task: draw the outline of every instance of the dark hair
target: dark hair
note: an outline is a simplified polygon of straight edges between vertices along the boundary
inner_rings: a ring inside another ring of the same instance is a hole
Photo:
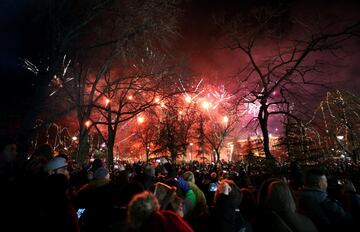
[[[315,168],[307,171],[305,177],[305,185],[309,187],[318,187],[319,183],[320,180],[322,176],[326,175],[325,172],[320,169]]]
[[[15,140],[14,140],[10,138],[1,138],[0,143],[0,153],[3,152],[3,151],[7,145],[16,144]]]

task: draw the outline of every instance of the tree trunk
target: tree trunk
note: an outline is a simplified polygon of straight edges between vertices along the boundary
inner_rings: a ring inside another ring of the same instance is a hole
[[[215,151],[216,159],[215,163],[216,163],[220,161],[220,152],[216,149]]]
[[[108,153],[107,160],[109,168],[112,168],[114,164],[114,156],[113,151],[115,139],[115,133],[113,129],[112,130],[111,125],[109,125],[108,132],[108,138],[107,147]]]
[[[263,138],[263,147],[266,159],[270,159],[270,160],[274,159],[273,155],[271,154],[269,142],[268,122],[268,118],[269,116],[268,114],[266,102],[264,103],[262,103],[259,113],[258,118],[262,132]]]
[[[171,155],[171,159],[173,163],[175,163],[177,158],[177,149],[176,148],[172,148],[170,149]]]
[[[146,149],[146,162],[148,162],[149,158],[149,148],[147,144]]]
[[[183,162],[185,162],[186,154],[187,147],[188,146],[184,145],[182,147],[182,158]]]
[[[83,126],[80,130],[79,143],[77,155],[76,160],[79,165],[83,164],[89,155],[89,140],[88,129],[84,127]]]

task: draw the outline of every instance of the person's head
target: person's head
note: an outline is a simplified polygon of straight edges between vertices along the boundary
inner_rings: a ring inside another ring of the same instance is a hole
[[[265,202],[268,190],[271,183],[276,181],[280,181],[280,179],[272,178],[265,180],[260,186],[259,192],[257,196],[257,202],[258,206],[263,207],[264,207]]]
[[[242,194],[240,191],[240,190],[236,184],[231,180],[227,179],[223,179],[219,184],[219,185],[215,193],[215,203],[216,203],[221,195],[222,194],[227,195],[232,199],[233,203],[235,206],[239,206],[242,200]]]
[[[43,144],[41,145],[37,148],[36,149],[33,155],[35,157],[42,157],[49,161],[53,158],[53,149],[51,145],[47,144]]]
[[[97,158],[95,158],[92,163],[91,168],[94,173],[98,168],[99,168],[104,166],[103,161],[101,159]]]
[[[211,181],[217,181],[217,173],[216,172],[212,172],[210,175]]]
[[[195,179],[194,174],[190,171],[188,171],[184,173],[183,176],[184,179],[189,182],[195,183]]]
[[[145,175],[153,177],[155,177],[155,169],[154,167],[150,165],[146,165],[145,169],[144,170]]]
[[[172,211],[162,210],[158,211],[156,211],[150,215],[150,216],[146,222],[143,227],[144,231],[155,232],[161,231],[164,232],[193,232],[192,228],[187,224],[185,220],[182,219],[179,215]]]
[[[0,155],[3,156],[4,160],[4,161],[9,162],[14,160],[16,156],[17,152],[16,151],[16,145],[15,141],[14,141],[10,139],[4,139],[1,141],[0,150]]]
[[[67,162],[66,162],[65,158],[61,157],[55,157],[52,159],[45,165],[44,170],[46,172],[50,175],[55,174],[62,174],[68,177],[69,177],[68,166]]]
[[[93,174],[93,179],[96,180],[110,179],[110,175],[108,169],[104,167],[99,167],[101,168],[97,168],[95,172]]]
[[[128,219],[130,224],[132,228],[138,229],[142,227],[142,226],[145,222],[149,218],[151,214],[160,209],[160,206],[158,201],[156,197],[151,193],[147,191],[145,191],[134,196],[130,202],[128,206],[127,215],[128,213]]]
[[[305,181],[305,187],[319,189],[323,191],[326,191],[328,185],[326,176],[324,172],[318,169],[310,169],[310,170],[306,172]]]
[[[162,209],[166,209],[171,202],[172,202],[176,195],[176,192],[177,188],[175,187],[170,186],[160,182],[158,182],[155,184],[155,188],[154,193],[157,198],[159,201]]]
[[[288,211],[295,212],[296,208],[295,202],[292,194],[288,185],[281,181],[274,181],[270,183],[268,190],[265,197],[264,208],[265,208],[277,211]]]
[[[166,163],[163,165],[167,173],[167,177],[170,178],[176,178],[177,174],[177,170],[176,169],[173,165],[169,163]]]

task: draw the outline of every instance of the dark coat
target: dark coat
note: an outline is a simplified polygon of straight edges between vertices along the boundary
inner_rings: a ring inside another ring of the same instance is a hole
[[[299,211],[310,218],[315,224],[318,227],[319,231],[332,231],[338,229],[344,229],[352,226],[352,217],[350,213],[345,210],[341,203],[333,199],[329,198],[326,192],[319,190],[306,188],[300,192],[298,197]]]
[[[240,212],[239,207],[239,202],[237,205],[235,202],[231,197],[223,194],[221,194],[217,200],[215,205],[213,222],[215,223],[214,228],[213,226],[214,231],[223,232],[236,232],[240,231],[240,229],[245,227],[245,222]]]

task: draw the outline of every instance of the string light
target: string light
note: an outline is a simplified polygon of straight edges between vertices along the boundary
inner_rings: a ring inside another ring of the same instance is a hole
[[[110,104],[110,99],[106,98],[105,101],[105,106],[108,106],[109,102]]]
[[[91,122],[92,121],[88,120],[85,122],[85,125],[88,129],[91,125]]]

